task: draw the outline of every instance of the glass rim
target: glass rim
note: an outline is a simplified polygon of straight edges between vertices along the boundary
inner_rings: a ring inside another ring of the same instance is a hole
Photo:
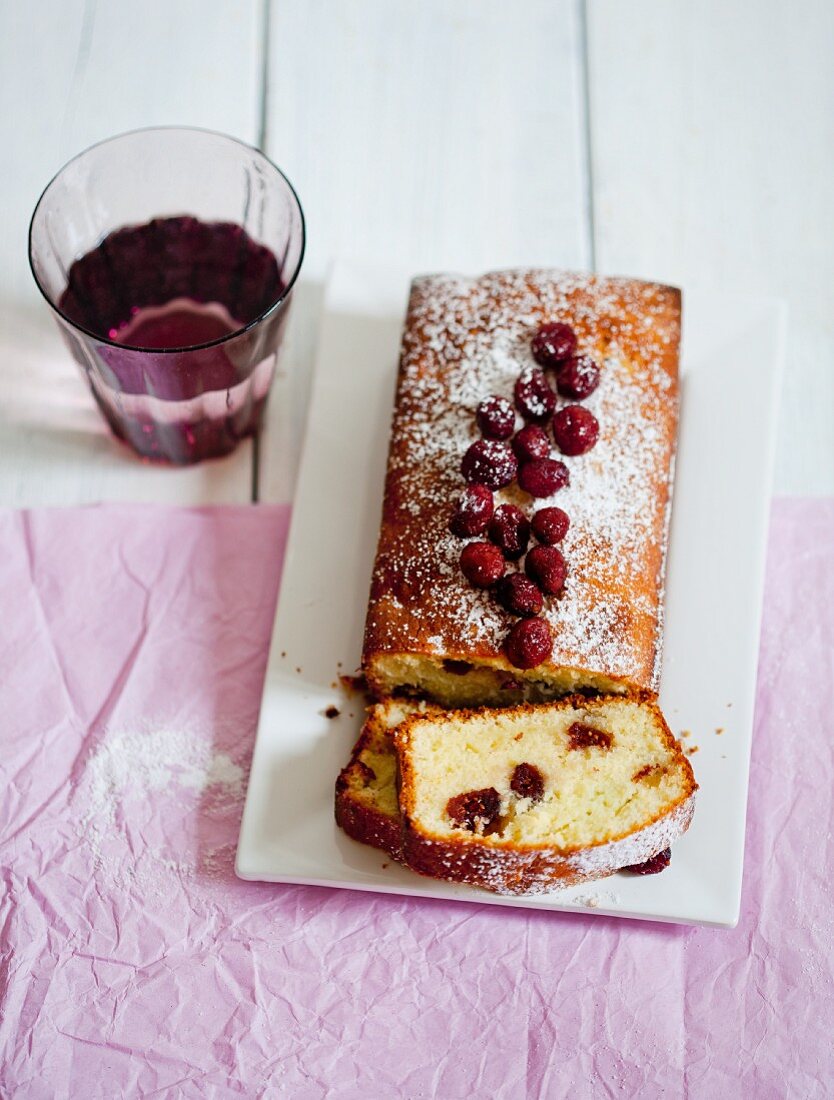
[[[206,349],[221,345],[249,331],[271,315],[286,301],[296,282],[301,269],[306,247],[306,223],[303,209],[297,191],[287,176],[262,150],[236,137],[206,128],[170,125],[142,127],[107,137],[88,146],[66,161],[49,180],[39,196],[30,219],[27,241],[29,267],[37,287],[49,307],[72,329],[83,333],[100,343],[119,349],[157,355],[175,354]],[[274,170],[287,186],[297,208],[300,218],[301,244],[299,256],[293,273],[282,294],[250,321],[231,332],[209,341],[173,347],[158,348],[120,343],[100,334],[70,318],[51,297],[38,276],[33,260],[33,238],[35,219],[48,191],[68,167],[95,149],[127,137],[164,131],[201,134],[222,139],[258,154]]]

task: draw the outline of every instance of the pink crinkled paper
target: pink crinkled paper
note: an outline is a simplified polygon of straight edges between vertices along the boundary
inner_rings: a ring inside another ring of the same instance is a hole
[[[527,1097],[824,1097],[834,1089],[832,950],[832,714],[834,710],[834,501],[783,500],[774,504],[761,652],[742,920],[734,931],[709,930],[315,889],[242,883],[234,877],[233,858],[256,722],[288,515],[283,506],[197,510],[110,506],[71,511],[0,512],[0,705],[0,1096],[7,1097],[233,1096],[509,1098]]]

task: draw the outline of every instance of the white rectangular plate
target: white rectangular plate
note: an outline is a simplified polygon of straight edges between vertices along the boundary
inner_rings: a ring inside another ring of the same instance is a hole
[[[378,530],[400,335],[408,291],[407,275],[344,264],[334,268],[327,294],[305,444],[237,858],[240,877],[563,911],[570,910],[676,922],[732,926],[738,920],[761,604],[775,431],[785,325],[782,307],[772,301],[685,291],[681,423],[668,569],[664,668],[660,703],[674,732],[684,736],[701,789],[692,828],[675,847],[671,868],[655,877],[617,875],[602,882],[529,898],[507,898],[418,876],[339,832],[333,817],[334,781],[360,731],[363,700],[341,696],[336,677],[358,668],[369,584]],[[332,704],[342,712],[336,720],[324,715]]]

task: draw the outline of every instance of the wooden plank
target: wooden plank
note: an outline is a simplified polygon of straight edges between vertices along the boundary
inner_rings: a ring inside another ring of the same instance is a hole
[[[39,296],[28,268],[26,244],[29,217],[41,188],[70,156],[105,136],[142,126],[175,123],[217,129],[256,142],[260,125],[260,41],[263,22],[260,2],[214,1],[209,15],[200,0],[160,0],[139,4],[124,0],[28,4],[0,0],[0,103],[0,176],[3,180],[4,217],[0,221],[0,357],[4,366],[4,398],[0,412],[0,505],[66,504],[115,499],[193,504],[251,499],[252,446],[247,442],[229,459],[179,471],[135,461],[108,436]]]
[[[589,5],[590,109],[597,254],[600,269],[786,298],[789,305],[788,351],[775,486],[777,493],[834,493],[834,217],[831,210],[834,191],[834,6],[827,0],[750,0],[729,4],[714,0],[696,5],[666,0],[597,0]]]
[[[587,266],[589,255],[586,225],[579,8],[570,0],[508,4],[501,0],[405,0],[394,5],[385,0],[281,0],[272,7],[268,83],[266,150],[297,185],[308,221],[309,236],[302,291],[297,301],[283,367],[295,384],[295,396],[274,404],[261,448],[260,498],[281,501],[291,492],[322,284],[329,263],[338,256],[415,270],[478,270],[524,264]]]

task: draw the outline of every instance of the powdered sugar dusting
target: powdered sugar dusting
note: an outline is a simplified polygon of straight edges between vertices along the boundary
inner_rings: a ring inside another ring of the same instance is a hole
[[[163,727],[108,731],[99,747],[89,758],[73,799],[79,811],[77,820],[80,833],[92,850],[96,865],[115,885],[165,893],[165,887],[181,877],[202,873],[211,877],[226,868],[228,854],[215,850],[197,851],[196,837],[171,851],[166,841],[170,817],[189,815],[198,802],[203,804],[203,817],[218,818],[239,808],[244,794],[245,771],[227,753],[215,750],[210,737],[203,732]]]
[[[653,284],[547,271],[498,272],[472,280],[449,275],[415,280],[404,339],[386,494],[386,518],[375,571],[369,626],[375,645],[383,651],[445,653],[496,657],[512,620],[486,591],[472,589],[459,572],[458,560],[463,543],[448,532],[448,519],[463,486],[459,463],[468,446],[479,436],[474,416],[479,402],[493,393],[511,399],[518,374],[534,367],[530,338],[544,321],[568,321],[577,332],[580,353],[591,354],[602,367],[601,384],[584,404],[597,416],[602,431],[595,450],[574,458],[559,455],[570,467],[571,485],[534,504],[515,484],[497,493],[495,503],[517,502],[528,510],[556,503],[571,515],[571,527],[562,546],[570,568],[564,594],[544,611],[556,637],[552,664],[593,669],[649,685],[654,669],[677,392],[675,363],[680,321],[669,290]]]

